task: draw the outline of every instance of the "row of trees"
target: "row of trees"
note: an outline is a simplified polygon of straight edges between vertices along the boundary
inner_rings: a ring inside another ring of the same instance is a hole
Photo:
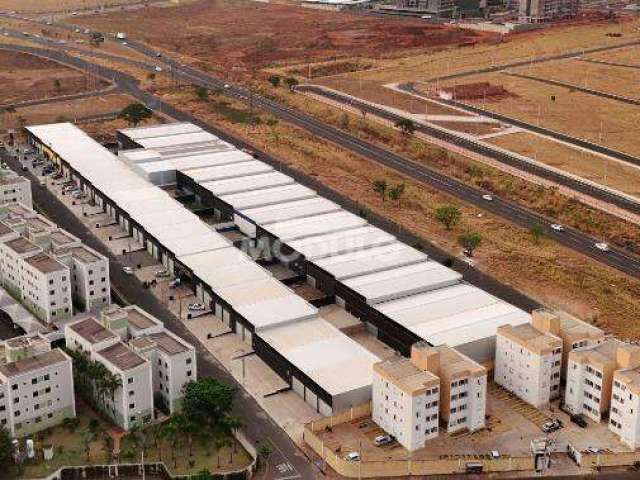
[[[299,83],[295,77],[290,76],[283,79],[277,75],[272,75],[268,77],[268,81],[274,88],[278,88],[282,82],[289,90],[293,90]]]
[[[88,402],[100,408],[104,408],[106,398],[113,398],[114,393],[122,384],[121,379],[112,373],[101,363],[92,360],[82,352],[68,350],[67,353],[72,357],[73,363],[74,386],[77,392]]]
[[[384,205],[387,198],[391,200],[397,201],[399,208],[401,199],[404,194],[406,189],[406,185],[404,183],[400,183],[393,186],[389,185],[385,179],[377,179],[372,184],[372,188],[375,193],[381,198],[383,205]]]

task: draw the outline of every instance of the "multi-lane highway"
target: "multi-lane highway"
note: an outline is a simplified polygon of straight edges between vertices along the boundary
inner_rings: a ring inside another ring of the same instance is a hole
[[[228,84],[219,79],[163,56],[163,61],[172,66],[174,75],[181,80],[214,89],[222,89],[225,94],[264,110],[319,137],[382,165],[392,168],[407,176],[447,194],[481,208],[525,228],[542,225],[548,236],[568,248],[588,256],[604,264],[640,279],[640,258],[613,246],[607,252],[596,249],[595,244],[604,239],[598,239],[567,226],[561,233],[549,227],[555,221],[496,196],[490,201],[482,199],[486,192],[473,188],[381,147],[367,142],[300,112],[284,106],[273,100],[253,94],[243,87]],[[91,64],[85,59],[68,55],[63,51],[15,45],[11,46],[4,45],[0,48],[17,50],[42,56],[82,69],[92,68],[96,74],[113,81],[124,91],[152,108],[159,108],[177,118],[193,118],[166,104],[159,98],[139,88],[135,79],[131,76],[97,64]],[[156,52],[145,46],[129,40],[128,45],[140,52],[155,57]]]

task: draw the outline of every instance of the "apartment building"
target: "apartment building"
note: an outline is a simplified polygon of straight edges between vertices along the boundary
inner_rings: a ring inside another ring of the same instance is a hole
[[[496,334],[496,352],[494,368],[494,378],[495,382],[535,407],[542,407],[546,405],[552,400],[559,397],[560,390],[562,355],[562,339],[551,332],[559,333],[560,324],[559,319],[554,318],[549,332],[538,328],[533,324],[524,324],[516,326],[507,325],[498,327]]]
[[[20,204],[4,206],[0,215],[0,280],[5,288],[39,318],[48,323],[67,318],[73,315],[74,308],[80,311],[94,311],[111,303],[108,259],[97,252],[82,244],[80,240],[61,229],[40,215]]]
[[[563,19],[572,18],[578,14],[579,0],[520,0],[518,10],[519,20],[532,23],[540,23]]]
[[[430,372],[420,369],[409,359],[398,356],[376,363],[373,368],[372,401],[372,419],[410,452],[424,447],[426,441],[438,436],[439,420],[440,379]]]
[[[609,429],[614,433],[619,436],[621,441],[633,449],[640,448],[640,348],[633,346],[618,349],[617,360],[619,369],[614,372],[610,411],[609,416]]]
[[[583,414],[596,422],[600,422],[605,419],[610,408],[612,393],[613,376],[616,370],[627,367],[634,351],[640,351],[639,347],[626,344],[614,338],[610,338],[596,345],[576,348],[569,355],[565,395],[565,408],[573,414]]]
[[[0,204],[11,203],[9,204],[21,203],[29,208],[33,208],[32,201],[31,182],[26,178],[18,175],[10,169],[1,168],[0,171]]]
[[[573,349],[601,344],[605,339],[605,334],[603,330],[563,311],[552,311],[544,309],[539,309],[532,312],[532,322],[536,328],[547,333],[559,321],[559,329],[556,328],[554,334],[562,339],[562,369],[561,374],[564,378],[568,363],[568,356]]]
[[[153,387],[156,407],[166,411],[172,414],[181,409],[184,386],[188,383],[196,380],[196,356],[194,347],[170,332],[165,330],[157,333],[153,333],[132,339],[129,344],[134,351],[151,362],[152,368]]]
[[[161,321],[151,315],[136,305],[131,305],[123,307],[113,304],[100,311],[99,321],[104,327],[118,335],[122,341],[126,342],[133,338],[137,338],[143,335],[149,335],[155,333],[159,333],[164,330],[164,326]]]
[[[61,423],[66,418],[72,418],[76,416],[71,358],[59,349],[52,349],[49,341],[42,335],[19,337],[5,341],[0,347],[0,425],[4,426],[13,436],[20,437],[40,431]]]
[[[5,289],[18,300],[38,318],[48,323],[57,320],[68,318],[72,315],[71,289],[69,269],[43,251],[40,247],[21,236],[0,243],[0,281]]]
[[[94,391],[96,396],[95,401],[102,406],[104,412],[119,426],[125,430],[147,423],[153,418],[153,397],[151,365],[149,361],[136,353],[121,341],[120,337],[100,324],[95,318],[90,318],[66,325],[65,330],[66,347],[71,350],[83,352],[91,359],[102,364],[119,380],[120,384],[113,392],[101,395]]]
[[[96,311],[110,304],[111,299],[110,294],[109,265],[108,259],[94,250],[84,245],[61,248],[54,251],[55,258],[69,268],[71,277],[71,286],[75,307],[82,311]]]
[[[440,378],[440,422],[450,433],[466,429],[472,431],[484,428],[485,424],[487,373],[486,368],[461,353],[453,348],[446,346],[431,347],[425,342],[418,342],[412,347],[411,354],[412,362],[422,369],[430,372]]]

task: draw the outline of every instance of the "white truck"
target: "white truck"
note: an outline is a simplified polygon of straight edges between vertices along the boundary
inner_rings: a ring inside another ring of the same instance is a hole
[[[116,34],[116,38],[121,40],[125,40],[127,37],[126,33],[122,32],[117,32]]]

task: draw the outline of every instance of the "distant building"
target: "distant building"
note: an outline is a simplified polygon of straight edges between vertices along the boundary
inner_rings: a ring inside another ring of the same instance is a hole
[[[18,175],[10,169],[1,168],[0,171],[0,205],[7,203],[13,204],[18,203],[25,205],[29,208],[33,208],[32,199],[31,182],[26,178]]]
[[[516,326],[506,325],[498,328],[496,338],[496,353],[494,371],[494,378],[495,382],[513,393],[526,402],[536,407],[544,407],[552,400],[559,397],[560,391],[561,364],[562,358],[562,340],[556,335],[560,328],[559,320],[556,318],[548,333],[542,328],[536,328],[536,324],[524,324]]]
[[[450,16],[455,9],[457,4],[456,0],[396,0],[395,2],[387,4],[380,4],[375,7],[379,10],[393,12],[393,11],[417,14],[431,14],[435,16],[443,16],[448,14]]]
[[[409,359],[402,357],[394,357],[374,365],[372,409],[372,418],[380,427],[393,436],[410,452],[424,447],[427,440],[438,436],[439,416],[440,378],[431,373],[420,369]]]
[[[485,427],[487,372],[485,368],[454,349],[446,346],[433,347],[424,342],[420,342],[413,345],[410,359],[396,358],[380,362],[374,365],[372,417],[384,430],[396,437],[401,444],[411,451],[424,447],[426,441],[438,435],[438,424],[442,425],[449,433],[465,429],[471,432]]]
[[[583,414],[597,422],[605,418],[610,408],[614,372],[621,368],[628,368],[631,364],[634,350],[640,354],[640,347],[629,345],[612,338],[595,345],[577,348],[569,354],[565,395],[565,408],[573,414]]]
[[[52,349],[49,341],[40,335],[13,338],[0,345],[0,424],[9,430],[12,436],[20,437],[40,431],[61,423],[64,419],[76,417],[73,379],[71,358],[59,349]]]
[[[535,23],[539,23],[571,18],[575,17],[578,14],[579,0],[520,0],[518,6],[518,13],[520,21]]]

